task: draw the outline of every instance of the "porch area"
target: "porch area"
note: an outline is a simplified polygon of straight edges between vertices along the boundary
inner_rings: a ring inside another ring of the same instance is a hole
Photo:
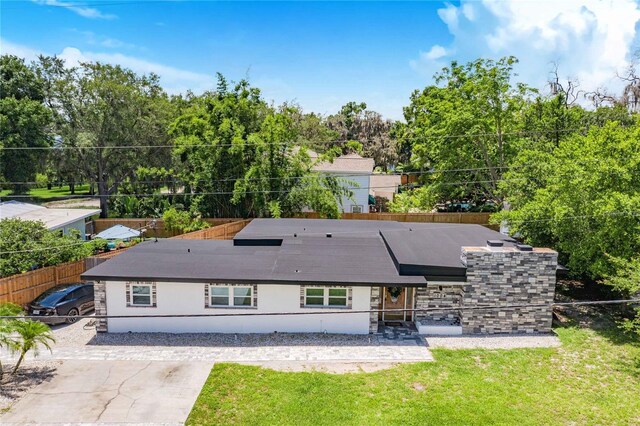
[[[437,283],[422,287],[382,287],[378,288],[379,299],[377,305],[379,312],[377,319],[377,333],[393,340],[412,340],[421,335],[442,336],[456,336],[462,334],[461,313],[459,309],[462,302],[462,286],[448,283]],[[373,326],[371,332],[375,332]]]

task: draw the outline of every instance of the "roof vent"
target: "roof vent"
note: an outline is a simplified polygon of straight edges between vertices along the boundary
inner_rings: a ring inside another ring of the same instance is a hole
[[[529,245],[523,244],[516,244],[516,248],[521,251],[529,251],[527,252],[533,251],[533,247]]]
[[[328,238],[332,238],[332,233],[326,233],[326,237]]]
[[[293,237],[294,236],[295,239],[297,237],[297,233],[294,233]]]
[[[492,247],[502,247],[503,245],[503,241],[499,240],[487,240],[487,246]]]

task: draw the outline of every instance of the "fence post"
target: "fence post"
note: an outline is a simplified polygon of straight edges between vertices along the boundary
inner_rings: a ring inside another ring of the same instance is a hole
[[[59,283],[58,279],[58,266],[55,266],[54,269],[54,283],[57,285]]]

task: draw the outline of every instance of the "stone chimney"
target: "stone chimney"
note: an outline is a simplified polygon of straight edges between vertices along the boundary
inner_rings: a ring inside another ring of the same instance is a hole
[[[487,334],[506,333],[546,333],[551,332],[552,308],[548,306],[540,307],[524,307],[480,309],[468,309],[473,307],[539,304],[548,305],[553,302],[555,293],[557,261],[557,252],[546,248],[534,248],[527,246],[501,246],[492,241],[485,247],[462,247],[461,260],[467,269],[467,282],[464,289],[461,318],[463,333]]]

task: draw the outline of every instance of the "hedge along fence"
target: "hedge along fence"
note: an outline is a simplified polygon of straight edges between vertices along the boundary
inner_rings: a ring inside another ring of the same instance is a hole
[[[179,233],[165,228],[164,221],[161,219],[156,219],[156,231],[150,228],[151,222],[155,219],[145,218],[110,218],[106,219],[94,219],[92,223],[92,233],[99,233],[115,225],[119,224],[133,229],[148,228],[145,237],[150,238],[154,237],[165,238],[173,237],[180,234]],[[209,219],[204,219],[212,228],[222,224],[238,221],[238,218],[211,218]]]
[[[57,285],[66,283],[81,282],[80,275],[87,270],[105,261],[122,253],[129,248],[125,248],[89,257],[81,260],[43,268],[21,274],[11,276],[0,279],[0,303],[11,302],[23,306],[30,302],[43,292]],[[241,220],[208,228],[179,236],[174,238],[197,239],[230,239],[248,224],[251,220]]]

